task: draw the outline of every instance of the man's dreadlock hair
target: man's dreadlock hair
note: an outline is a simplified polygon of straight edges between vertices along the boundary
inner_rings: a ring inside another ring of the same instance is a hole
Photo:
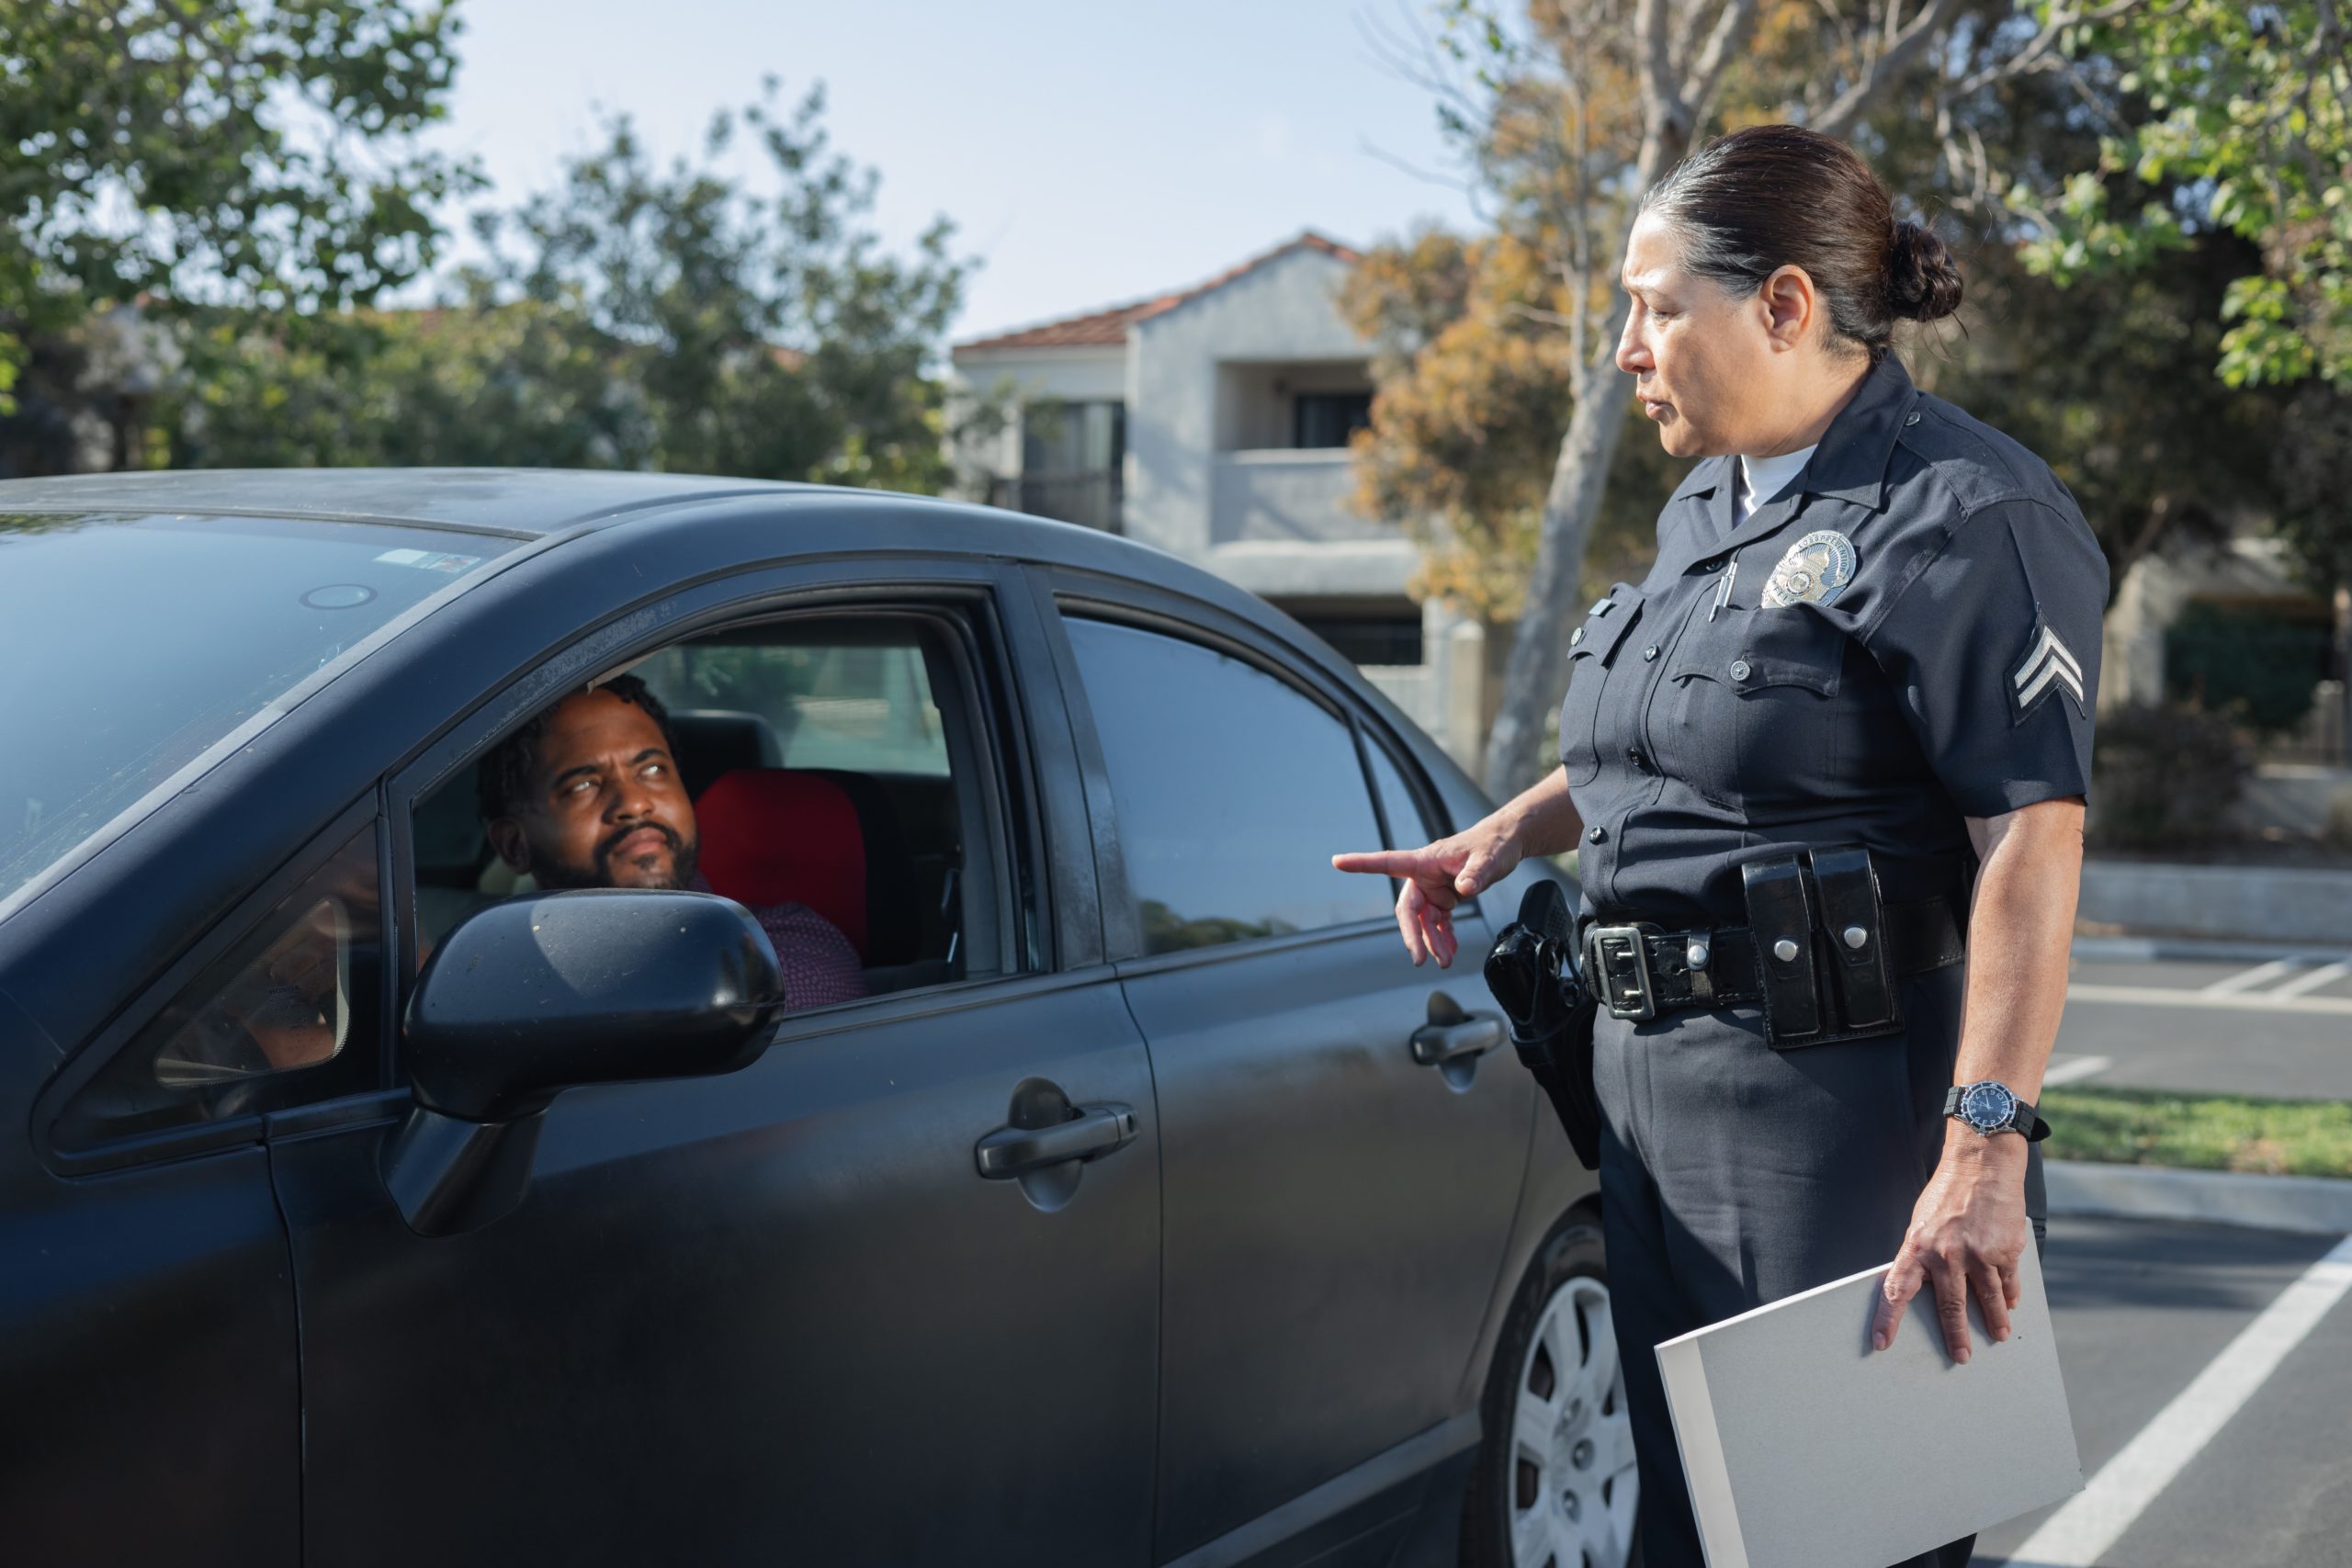
[[[541,710],[482,757],[477,773],[478,812],[484,822],[510,815],[526,787],[537,761],[537,748],[549,728],[561,698]],[[675,760],[676,747],[668,711],[639,677],[623,673],[589,689],[600,690],[644,710],[660,727],[665,747]]]

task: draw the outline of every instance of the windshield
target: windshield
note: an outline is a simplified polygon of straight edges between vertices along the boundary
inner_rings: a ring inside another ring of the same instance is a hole
[[[141,514],[0,514],[0,905],[269,705],[407,610],[518,545],[512,539],[403,525]]]

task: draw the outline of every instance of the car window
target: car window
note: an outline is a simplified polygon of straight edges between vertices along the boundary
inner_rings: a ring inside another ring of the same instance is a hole
[[[763,719],[777,741],[780,766],[793,768],[828,768],[944,778],[950,773],[944,729],[921,649],[910,634],[869,640],[753,645],[698,642],[671,649],[635,668],[673,709],[747,712]]]
[[[1435,836],[1396,762],[1384,743],[1367,736],[1367,751],[1375,785],[1386,821],[1390,848],[1419,848],[1432,841]]]
[[[11,735],[55,737],[56,744],[0,747],[0,904],[305,681],[330,670],[399,615],[515,546],[511,540],[419,527],[250,518],[103,514],[42,516],[0,514],[0,657],[11,671],[40,672],[0,687],[0,715]]]
[[[1001,869],[1003,815],[991,716],[979,709],[984,682],[971,677],[967,649],[945,613],[808,614],[710,632],[632,662],[624,673],[657,705],[682,792],[672,864],[694,886],[733,897],[760,916],[783,962],[793,1011],[1021,968],[1000,938],[1023,928]],[[480,758],[416,806],[412,831],[420,957],[463,918],[492,902],[545,886],[547,878],[520,874],[492,846],[483,811]],[[574,863],[610,876],[598,829]]]
[[[1125,869],[1148,953],[1163,953],[1385,917],[1390,907],[1386,883],[1332,870],[1329,855],[1351,845],[1379,843],[1378,829],[1352,735],[1344,723],[1296,689],[1243,660],[1153,632],[1101,621],[1072,619],[1067,623],[1110,777]]]
[[[112,1137],[277,1110],[375,1086],[379,1063],[381,926],[376,829],[372,826],[351,838],[153,1017],[68,1108],[56,1134],[62,1147],[79,1147]]]

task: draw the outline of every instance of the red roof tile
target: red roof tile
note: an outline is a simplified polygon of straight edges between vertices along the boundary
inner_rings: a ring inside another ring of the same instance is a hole
[[[1125,305],[1081,314],[953,345],[953,353],[1037,348],[1122,345],[1131,324],[1158,315],[1221,287],[1296,249],[1311,249],[1351,264],[1360,260],[1359,252],[1309,231],[1284,243],[1188,288]]]

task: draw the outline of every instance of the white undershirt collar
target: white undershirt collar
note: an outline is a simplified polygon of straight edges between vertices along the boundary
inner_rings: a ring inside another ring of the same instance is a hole
[[[1792,452],[1762,457],[1741,456],[1738,460],[1740,474],[1736,491],[1735,527],[1744,523],[1760,501],[1775,498],[1798,475],[1817,447],[1818,443]]]

